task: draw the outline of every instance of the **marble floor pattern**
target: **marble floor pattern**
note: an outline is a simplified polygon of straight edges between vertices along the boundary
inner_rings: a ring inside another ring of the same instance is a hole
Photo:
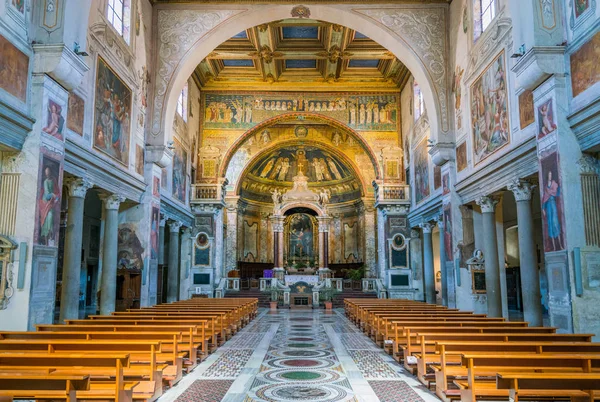
[[[377,401],[386,402],[431,402],[439,400],[356,328],[344,315],[343,310],[328,312],[321,310],[279,310],[275,312],[261,310],[258,317],[202,363],[196,369],[160,398],[158,402],[293,402],[300,401],[323,402]]]

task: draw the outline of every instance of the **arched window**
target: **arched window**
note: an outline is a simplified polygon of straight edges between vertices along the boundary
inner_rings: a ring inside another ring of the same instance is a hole
[[[123,38],[128,45],[130,42],[130,33],[131,11],[131,0],[109,0],[108,3],[107,16],[108,20],[113,27]]]
[[[185,122],[187,122],[188,116],[188,84],[186,83],[179,96],[177,104],[177,113],[182,117]]]
[[[474,40],[476,41],[492,22],[496,15],[497,0],[473,0],[473,16]]]
[[[415,80],[414,85],[414,118],[416,122],[423,114],[424,114],[425,110],[423,95],[419,86],[417,82]]]

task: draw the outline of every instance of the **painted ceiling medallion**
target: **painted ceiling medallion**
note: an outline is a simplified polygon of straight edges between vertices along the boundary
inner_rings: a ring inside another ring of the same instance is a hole
[[[308,134],[308,129],[304,126],[297,126],[295,129],[295,133],[296,137],[301,138],[305,138]]]
[[[310,16],[310,11],[307,7],[303,6],[299,5],[301,6],[296,6],[292,9],[291,13],[292,17],[297,18],[309,18]]]

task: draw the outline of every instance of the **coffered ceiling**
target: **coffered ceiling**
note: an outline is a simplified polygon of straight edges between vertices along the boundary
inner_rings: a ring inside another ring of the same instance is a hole
[[[258,26],[241,32],[220,45],[195,69],[194,77],[203,89],[210,90],[299,90],[300,83],[303,90],[319,91],[346,90],[352,91],[369,90],[385,90],[394,91],[403,86],[410,74],[406,67],[391,53],[374,41],[359,32],[339,25],[314,20],[300,19],[288,19]]]

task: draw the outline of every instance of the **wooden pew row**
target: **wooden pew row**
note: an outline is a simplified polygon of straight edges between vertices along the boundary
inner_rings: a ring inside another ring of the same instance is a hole
[[[600,373],[536,373],[532,372],[520,373],[501,372],[497,374],[496,387],[498,389],[508,390],[510,400],[517,402],[528,399],[531,395],[537,395],[538,390],[553,390],[582,392],[579,390],[585,390],[579,400],[583,400],[588,402],[592,402],[597,399],[600,392]]]

